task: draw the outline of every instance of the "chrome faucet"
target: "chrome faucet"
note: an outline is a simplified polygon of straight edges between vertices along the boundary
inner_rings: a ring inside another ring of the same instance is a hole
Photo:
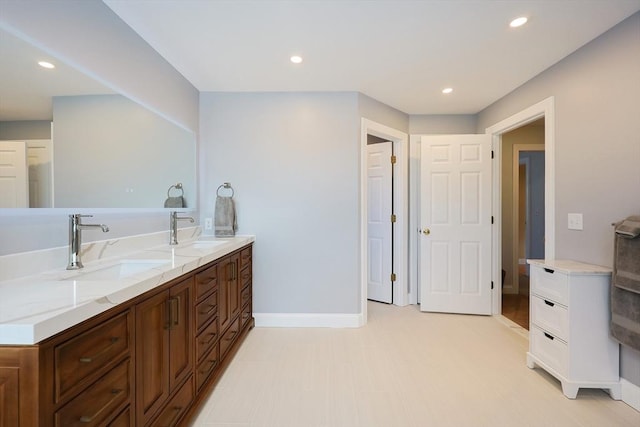
[[[178,245],[177,236],[178,232],[177,223],[178,220],[187,220],[194,224],[194,218],[190,217],[178,217],[179,212],[173,210],[170,214],[170,245]]]
[[[73,215],[69,215],[69,262],[66,270],[74,270],[83,268],[83,265],[81,261],[81,231],[84,229],[100,228],[105,233],[109,231],[108,225],[100,224],[81,224],[81,217],[91,217],[94,215],[71,214]]]

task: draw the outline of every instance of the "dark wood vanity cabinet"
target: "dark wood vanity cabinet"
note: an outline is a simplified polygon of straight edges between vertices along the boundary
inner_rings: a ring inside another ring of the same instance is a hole
[[[250,245],[199,268],[33,346],[0,346],[0,426],[22,427],[43,426],[67,427],[72,426],[179,426],[186,425],[231,360],[243,339],[254,324],[251,309],[251,267],[252,249]]]
[[[147,298],[135,306],[136,326],[136,389],[137,425],[146,425],[158,412],[191,374],[193,366],[192,297],[194,280],[191,276],[156,294]]]

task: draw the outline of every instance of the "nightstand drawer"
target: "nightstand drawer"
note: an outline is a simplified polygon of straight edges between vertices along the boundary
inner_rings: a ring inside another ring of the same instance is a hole
[[[531,325],[535,325],[557,337],[567,342],[569,337],[569,325],[567,308],[555,302],[533,295],[531,298]]]
[[[567,306],[569,298],[568,283],[568,275],[566,274],[555,271],[553,269],[540,267],[535,265],[531,265],[531,292],[542,297]]]
[[[554,370],[561,375],[567,375],[568,369],[568,349],[567,344],[560,339],[534,326],[530,331],[530,342],[531,352],[536,355],[544,363],[550,368]]]

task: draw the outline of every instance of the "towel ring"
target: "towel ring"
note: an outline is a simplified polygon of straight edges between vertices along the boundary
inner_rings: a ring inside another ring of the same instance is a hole
[[[220,190],[223,189],[230,189],[231,191],[231,196],[229,197],[233,197],[234,195],[234,190],[228,182],[225,182],[217,188],[216,195],[219,196],[220,196]]]
[[[182,183],[178,183],[174,185],[172,185],[170,186],[167,192],[167,197],[171,197],[171,195],[170,194],[172,189],[180,190],[181,194],[177,197],[181,197],[184,195],[184,191],[182,185]]]

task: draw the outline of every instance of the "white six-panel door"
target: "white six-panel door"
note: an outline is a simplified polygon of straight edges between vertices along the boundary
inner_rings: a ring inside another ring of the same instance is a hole
[[[479,314],[491,314],[491,155],[489,135],[444,135],[440,136],[421,136],[421,220],[420,255],[421,311]]]
[[[0,208],[29,208],[28,187],[28,175],[26,153],[26,145],[24,141],[0,141]]]
[[[391,221],[392,207],[392,166],[391,162],[392,150],[392,142],[367,145],[367,258],[368,263],[367,280],[367,299],[388,303],[392,303],[392,284],[391,280],[392,266],[392,225]]]

